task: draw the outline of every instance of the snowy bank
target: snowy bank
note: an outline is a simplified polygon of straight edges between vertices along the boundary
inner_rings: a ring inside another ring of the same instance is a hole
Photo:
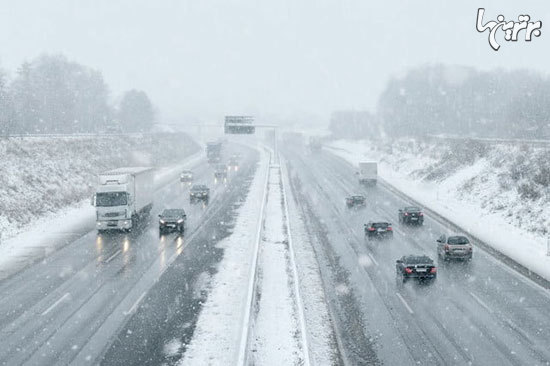
[[[97,180],[97,174],[102,171],[123,166],[147,165],[157,167],[163,167],[179,163],[182,159],[199,150],[199,146],[189,136],[181,134],[162,134],[122,136],[102,136],[55,138],[37,137],[0,139],[0,146],[0,208],[0,231],[3,241],[34,226],[38,218],[54,217],[50,214],[73,208],[77,209],[82,205],[81,201],[91,196]]]
[[[550,280],[550,257],[546,256],[547,248],[548,225],[550,221],[550,193],[546,185],[547,152],[542,149],[501,145],[487,146],[481,144],[465,142],[460,144],[433,143],[404,140],[383,143],[379,142],[338,140],[326,145],[327,150],[345,159],[357,167],[359,161],[374,160],[379,162],[379,174],[385,181],[421,204],[453,222],[505,255],[532,271]]]

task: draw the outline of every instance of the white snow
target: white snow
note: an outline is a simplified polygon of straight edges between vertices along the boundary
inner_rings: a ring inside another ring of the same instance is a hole
[[[436,166],[443,160],[441,150],[448,151],[448,147],[434,146],[420,146],[409,141],[398,141],[380,148],[367,141],[336,140],[326,146],[328,150],[355,165],[364,160],[379,160],[379,175],[388,183],[423,205],[448,219],[530,270],[550,280],[550,256],[547,256],[547,238],[543,233],[548,233],[548,223],[550,223],[550,209],[543,199],[535,200],[522,199],[515,187],[509,188],[505,177],[513,167],[510,158],[519,155],[519,148],[498,146],[491,148],[485,155],[452,167],[441,169]],[[426,179],[435,174],[443,174],[439,179]],[[400,149],[400,145],[410,144],[408,149]]]
[[[278,166],[271,169],[263,235],[260,249],[255,316],[250,347],[252,354],[250,363],[261,365],[299,365],[304,363],[298,331],[299,326],[296,309],[295,295],[291,286],[293,279],[289,256],[288,240],[283,213],[280,172]]]

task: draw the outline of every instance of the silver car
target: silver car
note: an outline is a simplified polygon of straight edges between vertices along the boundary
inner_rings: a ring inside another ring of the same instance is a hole
[[[465,260],[471,260],[473,253],[473,247],[468,238],[464,236],[458,235],[449,236],[441,235],[437,240],[437,248],[438,256],[444,260],[450,260],[454,259]]]

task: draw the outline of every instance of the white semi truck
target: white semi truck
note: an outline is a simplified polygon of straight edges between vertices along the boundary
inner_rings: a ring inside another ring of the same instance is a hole
[[[359,183],[366,185],[376,185],[377,181],[377,162],[359,162],[359,170],[357,173],[359,177]]]
[[[147,167],[126,167],[112,170],[99,174],[99,180],[96,192],[93,197],[92,203],[96,208],[97,230],[100,232],[108,230],[117,230],[130,231],[141,217],[149,214],[153,204],[154,180],[154,169]]]

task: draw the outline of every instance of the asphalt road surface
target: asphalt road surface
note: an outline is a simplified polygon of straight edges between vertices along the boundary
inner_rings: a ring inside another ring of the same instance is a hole
[[[410,204],[379,186],[368,188],[360,186],[354,173],[356,169],[343,160],[325,151],[311,152],[297,148],[285,151],[293,189],[308,223],[308,230],[313,241],[332,310],[333,320],[340,343],[341,353],[349,364],[372,364],[405,365],[410,364],[545,365],[550,363],[550,297],[548,292],[476,247],[472,263],[439,263],[437,281],[430,285],[407,283],[402,289],[397,286],[395,278],[395,260],[406,254],[427,254],[438,264],[435,239],[447,230],[428,216],[423,227],[410,227],[398,223],[397,216],[398,209]],[[394,226],[394,239],[387,241],[365,241],[362,225],[372,219],[392,222]],[[344,198],[351,194],[366,194],[368,203],[365,209],[351,210],[346,208]]]
[[[189,185],[175,181],[156,192],[153,210],[148,220],[142,222],[140,228],[128,234],[97,234],[95,230],[91,232],[83,232],[80,237],[46,258],[0,283],[0,363],[7,365],[97,364],[116,340],[121,330],[142,308],[147,306],[149,295],[167,268],[176,267],[185,259],[189,264],[191,257],[207,244],[212,247],[219,238],[216,233],[224,234],[224,227],[216,229],[232,211],[232,207],[247,190],[246,180],[253,173],[257,156],[248,149],[234,147],[227,154],[237,151],[243,154],[243,163],[238,172],[232,172],[226,183],[215,183],[212,168],[204,161],[195,167],[195,182],[202,182],[211,187],[211,199],[208,205],[199,204],[190,205],[188,195]],[[168,208],[185,208],[188,218],[187,229],[185,235],[171,234],[159,236],[157,216],[161,209]],[[221,258],[221,253],[211,250],[202,262],[196,264],[207,268]],[[196,273],[188,268],[190,281],[196,277]],[[152,335],[153,330],[144,328],[145,336]],[[116,354],[110,354],[113,361],[120,360]],[[128,359],[122,364],[131,364],[132,360]],[[186,284],[184,280],[179,286],[185,288]]]

